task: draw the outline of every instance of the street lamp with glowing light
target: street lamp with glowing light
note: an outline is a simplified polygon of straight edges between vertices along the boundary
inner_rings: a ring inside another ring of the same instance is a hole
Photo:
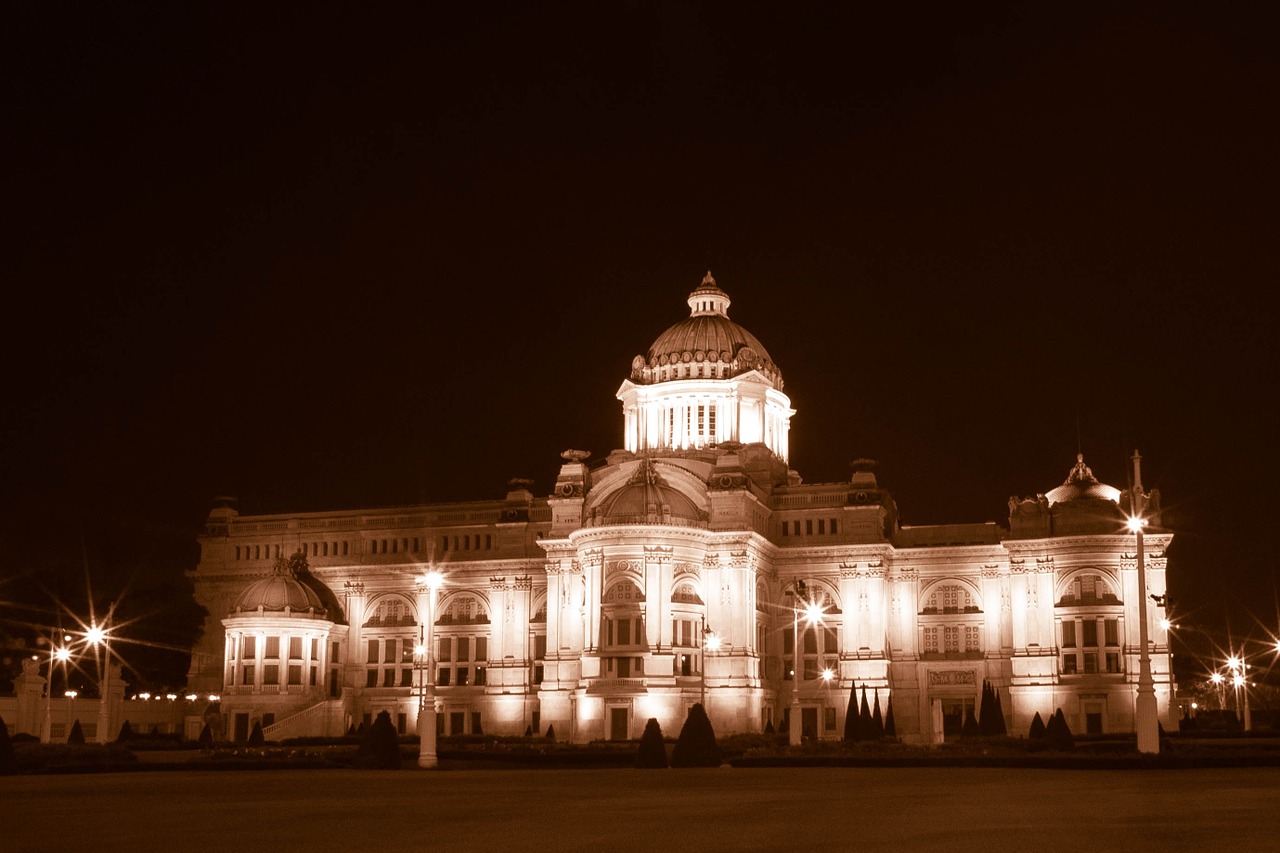
[[[95,740],[99,743],[107,743],[110,739],[111,710],[110,691],[110,681],[111,659],[109,630],[95,622],[85,631],[85,640],[87,644],[95,647],[102,646],[102,659],[99,683],[99,713]]]
[[[422,768],[434,768],[438,766],[436,713],[434,690],[434,674],[432,670],[431,654],[436,598],[444,582],[444,575],[436,569],[425,573],[418,578],[419,639],[415,649],[415,662],[419,669],[419,682],[420,690],[418,719],[417,724],[420,743],[418,766]]]
[[[807,624],[811,628],[821,623],[826,609],[816,602],[811,600],[804,601],[802,608],[801,600],[806,594],[806,586],[802,580],[796,580],[793,586],[793,594],[796,600],[793,609],[793,678],[792,699],[789,716],[789,745],[796,746],[801,744],[803,735],[801,717],[802,711],[799,695],[799,683],[802,676],[800,657],[799,625],[802,613]]]
[[[52,711],[53,677],[55,663],[63,663],[65,672],[65,664],[71,659],[71,650],[65,646],[60,646],[51,642],[50,654],[47,679],[45,716],[43,730],[43,741],[49,743],[52,739]],[[64,643],[71,638],[64,635]]]

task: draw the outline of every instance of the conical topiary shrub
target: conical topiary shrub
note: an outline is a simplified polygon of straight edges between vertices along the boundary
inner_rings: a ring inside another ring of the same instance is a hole
[[[397,732],[388,712],[384,710],[379,712],[372,725],[368,727],[357,751],[355,766],[373,769],[400,769],[401,759]]]
[[[1047,738],[1046,726],[1039,712],[1036,712],[1030,725],[1028,736],[1028,740],[1038,742],[1044,742]]]
[[[0,775],[9,775],[17,772],[16,758],[5,722],[0,717]]]
[[[995,723],[996,712],[994,694],[989,681],[983,679],[982,690],[978,719],[979,731],[982,736],[990,736],[996,734]]]
[[[972,707],[966,710],[961,733],[963,737],[967,738],[976,737],[981,735],[981,729],[975,716]]]
[[[764,730],[764,733],[768,735],[775,735],[776,731],[774,727],[772,719],[769,719],[766,723]]]
[[[694,704],[690,709],[672,753],[671,760],[671,767],[715,767],[721,764],[720,754],[712,725],[702,705]]]
[[[878,740],[884,736],[884,726],[877,690],[875,694],[874,706],[871,718],[871,730],[869,734],[870,738]]]
[[[85,744],[85,739],[80,721],[76,718],[68,735],[67,744]]]
[[[266,743],[260,720],[255,721],[247,742],[249,746],[262,746]]]
[[[857,699],[856,681],[851,684],[849,700],[847,706],[845,718],[843,739],[847,742],[861,740],[860,721]]]
[[[1074,739],[1061,708],[1058,708],[1046,727],[1046,738],[1047,744],[1050,749],[1061,751],[1069,751],[1074,749]]]
[[[858,722],[859,739],[867,739],[871,737],[872,727],[872,718],[870,708],[867,697],[865,685],[863,685]]]
[[[213,744],[213,736],[210,724],[206,722],[202,729],[198,739],[198,745],[202,748],[210,748]]]
[[[664,740],[660,725],[657,719],[651,717],[647,722],[641,738],[636,758],[635,767],[643,769],[668,768],[668,762]]]
[[[128,742],[133,736],[132,728],[128,720],[125,720],[122,725],[115,742],[121,743]]]
[[[885,737],[893,738],[897,738],[896,729],[896,724],[894,718],[892,702],[892,694],[887,700],[887,707],[884,726],[884,733]]]
[[[995,715],[994,734],[998,736],[1004,736],[1008,734],[1008,731],[1003,712],[1001,698],[999,690],[993,686],[992,691],[994,695],[994,705]]]
[[[553,724],[549,724],[545,737],[548,741],[554,741],[556,738]]]

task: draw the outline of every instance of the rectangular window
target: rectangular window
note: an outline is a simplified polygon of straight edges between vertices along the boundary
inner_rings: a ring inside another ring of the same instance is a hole
[[[468,684],[469,681],[470,667],[461,666],[457,667],[456,678],[456,684],[459,686],[464,686]]]
[[[1121,672],[1120,665],[1120,655],[1116,652],[1106,652],[1106,673],[1117,673]]]
[[[263,685],[279,685],[279,666],[272,664],[270,665],[264,665],[264,670]]]
[[[541,634],[534,637],[534,656],[536,660],[543,660],[546,656],[546,646],[547,640],[545,634]]]
[[[339,642],[335,641],[331,643],[331,647],[330,664],[336,664],[340,663],[340,646]]]
[[[806,535],[813,535],[813,522],[810,518],[805,521],[805,531]]]
[[[1095,647],[1098,645],[1097,638],[1097,619],[1087,618],[1082,621],[1082,645],[1086,647]]]
[[[257,639],[253,636],[244,636],[242,639],[242,651],[241,658],[247,660],[251,660],[256,657],[255,640]]]
[[[826,531],[826,526],[825,519],[819,519],[818,522],[818,531],[817,531],[819,535],[825,535]]]
[[[924,629],[924,651],[927,653],[936,653],[939,651],[938,628],[934,627],[928,627]]]
[[[377,686],[378,682],[378,669],[367,669],[367,679],[366,686],[371,688]]]
[[[310,668],[310,674],[309,685],[313,687],[318,686],[318,667],[313,664]]]
[[[318,648],[319,641],[318,638],[311,638],[311,661],[317,661],[319,657]]]
[[[631,626],[631,619],[621,619],[616,622],[617,645],[629,645],[631,642],[630,632]]]
[[[1062,674],[1075,674],[1077,671],[1077,657],[1074,653],[1064,654],[1062,661]]]
[[[804,654],[815,654],[818,652],[817,643],[817,631],[811,627],[802,631],[803,651]]]
[[[482,734],[481,717],[481,712],[477,711],[473,711],[471,714],[471,734],[477,735]]]
[[[470,637],[459,637],[456,641],[456,650],[457,648],[456,660],[460,662],[471,660],[470,653]]]
[[[452,660],[451,653],[451,639],[447,638],[439,638],[438,645],[437,661],[444,662],[449,662]]]
[[[783,634],[783,649],[784,655],[789,657],[793,654],[794,648],[794,634],[790,631],[785,631]]]
[[[1087,674],[1096,674],[1098,671],[1098,655],[1094,652],[1084,653],[1084,672]]]
[[[298,660],[302,659],[302,644],[303,638],[299,636],[289,637],[289,656],[291,660]]]
[[[398,734],[402,735],[406,734],[407,728],[407,716],[404,712],[397,713],[397,722],[396,722]]]
[[[367,663],[376,663],[379,661],[378,650],[378,641],[370,639],[368,643]]]
[[[1075,621],[1064,621],[1062,624],[1062,646],[1065,648],[1074,648],[1076,645]]]
[[[280,638],[276,636],[270,636],[265,639],[264,658],[275,659],[280,657]]]
[[[383,671],[383,679],[382,686],[387,687],[394,687],[395,685],[396,670],[389,668]]]
[[[1107,619],[1104,621],[1105,631],[1105,641],[1107,646],[1118,646],[1118,619]]]
[[[302,684],[302,665],[292,664],[288,668],[288,685],[301,686]]]
[[[830,534],[835,535],[837,532],[837,519],[833,518],[829,520],[829,530]]]
[[[966,626],[965,631],[965,647],[967,651],[974,652],[980,650],[979,635],[979,630],[978,626]]]
[[[487,661],[488,657],[487,648],[487,637],[475,637],[475,660],[480,661]]]
[[[482,665],[477,665],[475,669],[475,685],[486,685],[486,667]]]
[[[544,665],[539,663],[534,666],[533,673],[533,683],[536,685],[540,685],[544,679]]]
[[[401,673],[400,686],[405,687],[413,686],[413,669],[407,667],[401,669]]]
[[[714,404],[708,407],[708,433],[711,438],[715,439],[717,434],[716,429],[716,407]]]
[[[450,682],[450,668],[446,667],[441,667],[438,669],[437,680],[437,686],[449,686]]]
[[[824,627],[823,632],[823,653],[827,655],[838,654],[839,648],[837,636],[837,629],[833,627]]]
[[[390,663],[398,662],[398,640],[393,638],[384,641],[384,645],[383,662]]]
[[[251,664],[245,664],[242,669],[242,684],[252,686],[255,681],[255,666]]]

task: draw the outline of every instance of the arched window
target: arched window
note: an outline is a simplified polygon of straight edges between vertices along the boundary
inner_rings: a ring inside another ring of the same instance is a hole
[[[624,579],[610,586],[605,592],[602,602],[600,636],[602,677],[627,678],[643,675],[643,659],[641,655],[648,647],[647,631],[642,606],[645,597],[631,580]]]
[[[436,685],[462,687],[487,684],[489,624],[490,620],[485,601],[477,595],[464,593],[451,597],[443,606],[435,627],[436,641]]]

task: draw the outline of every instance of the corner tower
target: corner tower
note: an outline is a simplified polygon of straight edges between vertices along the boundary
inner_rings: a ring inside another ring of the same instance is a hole
[[[789,421],[794,412],[784,392],[781,373],[761,343],[747,330],[728,318],[729,298],[709,272],[687,299],[691,314],[658,336],[646,354],[634,356],[631,374],[616,393],[624,411],[624,448],[635,453],[702,449],[725,442],[764,445],[785,463],[789,453]]]

